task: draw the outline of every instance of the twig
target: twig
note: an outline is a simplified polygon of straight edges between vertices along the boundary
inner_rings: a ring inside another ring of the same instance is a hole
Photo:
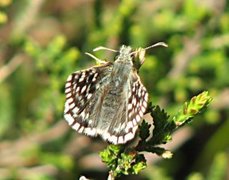
[[[187,67],[193,56],[197,55],[200,51],[201,50],[199,40],[202,37],[203,33],[203,32],[200,28],[196,33],[194,37],[187,39],[184,42],[184,48],[174,59],[174,65],[173,67],[168,74],[168,77],[171,79],[177,79],[184,74],[185,71]]]
[[[16,70],[18,66],[22,64],[23,60],[24,58],[25,60],[25,56],[21,54],[14,56],[6,66],[5,64],[2,68],[1,66],[0,73],[0,83],[1,83],[11,74]]]
[[[212,103],[211,107],[215,109],[219,109],[218,110],[222,109],[226,108],[225,109],[229,107],[229,88],[226,88],[222,90],[217,96],[218,97],[215,97],[213,102]]]
[[[113,174],[113,173],[112,169],[109,173],[107,180],[115,180],[115,178]]]
[[[204,33],[205,32],[203,28],[200,27],[197,31],[194,37],[189,38],[184,41],[184,47],[177,56],[175,56],[173,61],[174,63],[174,64],[171,70],[168,72],[167,77],[170,80],[176,80],[184,74],[189,64],[192,59],[192,57],[196,55],[201,52],[200,42],[199,42]],[[162,96],[164,97],[161,97],[158,104],[162,107],[165,107],[167,103],[167,96]]]
[[[44,0],[37,0],[33,1],[27,1],[27,3],[25,3],[24,11],[20,11],[21,13],[16,18],[14,22],[14,28],[12,34],[15,35],[19,35],[24,34],[29,27],[34,23],[37,16],[41,7],[44,2]]]

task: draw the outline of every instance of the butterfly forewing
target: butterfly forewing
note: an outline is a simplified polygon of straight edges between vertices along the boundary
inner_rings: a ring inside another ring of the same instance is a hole
[[[92,99],[97,99],[96,92],[99,89],[100,83],[109,73],[110,63],[105,64],[100,66],[96,66],[85,70],[79,71],[77,71],[69,76],[66,83],[65,88],[66,99],[65,106],[64,116],[66,120],[72,127],[72,128],[81,133],[86,131],[84,129],[88,127],[89,119],[88,121],[89,114],[91,109],[90,108],[93,101]]]

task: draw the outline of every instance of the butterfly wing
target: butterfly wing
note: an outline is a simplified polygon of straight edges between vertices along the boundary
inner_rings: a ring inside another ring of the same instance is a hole
[[[111,124],[108,130],[108,134],[102,134],[102,137],[107,140],[113,143],[114,144],[123,144],[130,140],[134,138],[138,125],[144,114],[147,108],[148,94],[146,89],[142,83],[137,73],[132,72],[131,76],[128,83],[127,84],[127,89],[122,92],[127,94],[122,97],[126,97],[126,99],[120,99],[120,107],[116,112],[116,116],[115,114],[114,119],[111,120]]]
[[[88,119],[90,111],[95,111],[93,108],[93,102],[96,102],[98,97],[96,93],[100,86],[101,82],[109,76],[109,72],[111,68],[112,63],[106,63],[99,66],[95,66],[91,68],[84,70],[75,72],[68,77],[65,87],[66,100],[65,105],[64,116],[69,125],[74,129],[80,133],[85,133],[92,136],[96,136],[96,131],[92,128],[96,122],[92,122]],[[99,108],[98,111],[99,113]]]

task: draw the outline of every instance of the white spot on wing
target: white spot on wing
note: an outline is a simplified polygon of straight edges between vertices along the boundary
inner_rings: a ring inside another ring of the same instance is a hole
[[[118,140],[117,136],[113,135],[109,138],[111,139],[107,139],[114,144],[117,144],[117,140]]]
[[[129,98],[133,95],[131,94],[133,93],[129,92],[128,97]]]
[[[84,110],[81,114],[83,120],[84,118],[85,120],[85,112]]]
[[[76,92],[79,92],[80,88],[79,85],[76,89]]]
[[[87,99],[90,99],[92,95],[91,92],[89,95],[88,93]]]
[[[87,87],[87,94],[89,92],[91,84],[90,83]]]
[[[80,124],[79,123],[76,123],[72,126],[73,130],[74,128],[77,132],[80,126]]]
[[[79,78],[79,82],[82,82],[85,78],[85,73],[84,71],[81,75],[80,80]]]
[[[66,102],[65,105],[64,114],[68,112],[69,110],[69,106]]]
[[[64,116],[66,121],[67,121],[70,126],[74,121],[74,118],[69,114],[65,114]]]
[[[144,100],[143,105],[146,109],[147,105],[147,102],[145,101]]]
[[[139,112],[140,117],[144,117],[143,116],[142,108]]]
[[[136,119],[133,119],[132,121],[135,127],[137,124]]]
[[[133,113],[131,112],[133,111],[131,111],[128,116],[130,118],[131,118]]]
[[[135,83],[133,86],[132,92],[135,92]]]
[[[71,86],[71,84],[72,83],[68,82],[65,84],[65,88],[67,88]]]
[[[71,81],[72,79],[72,75],[69,75],[67,79],[67,81]]]
[[[121,130],[125,129],[126,125],[126,123],[123,123],[121,126]]]
[[[69,105],[69,108],[72,109],[75,107],[75,103],[71,103],[73,104]]]
[[[84,127],[82,125],[78,131],[80,133],[82,133],[84,129]]]
[[[86,90],[87,86],[85,84],[81,90],[81,94],[82,93]]]
[[[66,98],[69,98],[72,94],[71,93],[67,93],[66,96]]]
[[[66,94],[70,92],[71,90],[71,88],[66,88],[65,91]]]
[[[79,108],[75,107],[76,108],[72,109],[72,111],[74,114],[78,114],[77,113],[79,110]]]
[[[132,121],[129,121],[127,124],[127,128],[128,130],[133,127],[133,125]]]
[[[123,144],[124,142],[124,140],[123,136],[119,136],[118,138],[118,142],[119,144]]]
[[[73,102],[75,100],[73,98],[69,98],[67,101],[69,104]]]
[[[86,119],[88,119],[89,115],[89,113],[86,113],[85,118]]]
[[[125,135],[124,140],[124,141],[128,141],[132,139],[134,136],[134,134],[130,133],[129,133]]]
[[[96,81],[96,77],[98,76],[98,73],[95,73],[93,78],[92,81],[92,82]]]
[[[90,136],[95,136],[96,135],[96,131],[93,127],[93,129],[91,128],[85,128],[84,132],[86,132],[84,133]]]
[[[141,90],[139,88],[138,92],[138,96],[141,97]]]
[[[133,105],[137,104],[136,103],[136,98],[134,97],[132,101]]]
[[[104,140],[108,140],[110,138],[110,134],[107,132],[99,132],[97,131],[102,137]]]
[[[132,103],[128,104],[128,110],[131,110],[132,108],[132,104],[130,104]]]
[[[138,123],[141,119],[139,115],[136,115],[136,120]]]

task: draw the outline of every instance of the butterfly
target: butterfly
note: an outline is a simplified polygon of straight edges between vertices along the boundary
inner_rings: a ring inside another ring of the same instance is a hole
[[[103,61],[89,53],[86,53],[100,63],[100,64],[84,70],[77,71],[68,76],[65,86],[65,93],[66,97],[64,115],[65,119],[71,127],[79,133],[83,133],[89,136],[95,136],[100,135],[104,140],[114,144],[124,144],[134,138],[138,125],[143,117],[147,107],[148,97],[147,91],[138,74],[139,69],[144,62],[145,56],[145,51],[150,48],[160,45],[167,46],[165,43],[160,42],[146,48],[141,48],[134,50],[129,46],[122,45],[118,51],[118,55],[114,62]],[[104,50],[117,51],[105,47],[99,47],[94,50]]]

